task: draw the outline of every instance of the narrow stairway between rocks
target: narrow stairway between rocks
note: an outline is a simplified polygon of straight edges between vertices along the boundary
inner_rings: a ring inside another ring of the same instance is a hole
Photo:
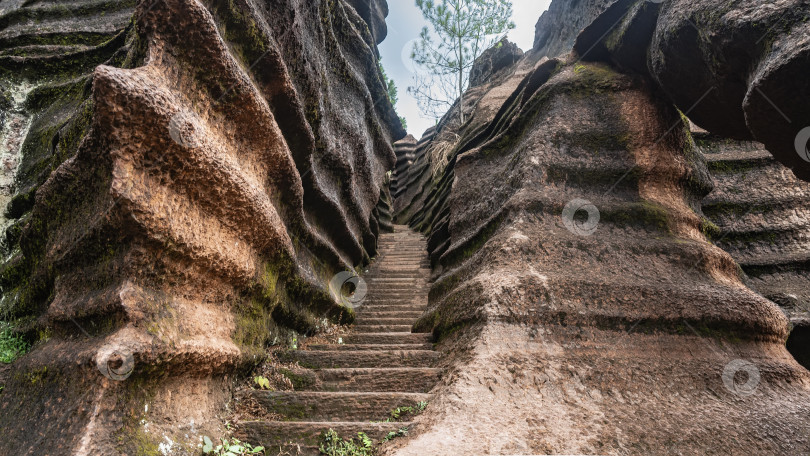
[[[271,455],[287,454],[298,455],[319,454],[318,447],[322,432],[332,429],[345,439],[355,437],[361,430],[378,443],[388,434],[410,426],[410,422],[384,422],[397,407],[415,407],[420,401],[428,401],[428,393],[440,378],[440,369],[435,367],[440,354],[433,349],[431,333],[412,333],[412,326],[426,309],[430,269],[424,237],[405,226],[394,226],[394,232],[380,236],[378,258],[364,277],[367,284],[367,297],[356,310],[356,321],[349,334],[342,337],[342,344],[309,345],[304,349],[287,352],[290,359],[309,369],[295,381],[296,390],[292,392],[272,392],[255,390],[250,393],[266,411],[283,416],[284,421],[255,421],[243,423],[241,433],[246,441],[265,446]]]

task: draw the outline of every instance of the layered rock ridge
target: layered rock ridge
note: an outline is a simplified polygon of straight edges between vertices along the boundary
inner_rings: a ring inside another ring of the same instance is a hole
[[[747,141],[757,140],[801,179],[810,181],[810,156],[807,151],[810,138],[810,107],[804,102],[810,95],[810,86],[803,75],[810,64],[810,9],[804,0],[793,0],[765,6],[755,0],[740,2],[681,0],[663,2],[640,0],[585,0],[581,1],[555,0],[537,24],[535,52],[552,57],[571,50],[571,44],[582,60],[610,62],[618,67],[650,76],[675,105],[701,127],[719,136]]]
[[[408,171],[409,188],[398,187],[394,214],[427,234],[434,274],[427,311],[414,328],[432,331],[440,344],[448,372],[437,389],[417,435],[391,449],[391,454],[613,454],[682,453],[741,453],[781,454],[808,451],[810,444],[806,437],[810,375],[785,349],[789,321],[776,305],[746,286],[733,257],[707,240],[712,225],[701,212],[701,199],[712,190],[709,171],[690,134],[688,122],[653,82],[641,75],[624,74],[605,64],[582,62],[575,53],[565,59],[540,60],[535,52],[491,77],[488,84],[470,89],[470,120],[461,126],[450,112],[416,153],[426,162]]]
[[[54,453],[135,454],[167,447],[172,451],[195,451],[200,432],[220,433],[231,380],[238,369],[260,360],[267,346],[335,322],[351,322],[354,312],[341,306],[327,286],[334,273],[366,264],[376,253],[377,238],[391,204],[384,190],[386,171],[396,163],[391,143],[405,136],[378,71],[376,43],[385,35],[378,18],[387,8],[384,1],[357,2],[375,13],[367,19],[348,1],[254,3],[186,0],[138,3],[119,10],[130,33],[121,61],[109,61],[81,78],[80,92],[71,106],[45,100],[45,106],[82,119],[42,138],[53,144],[50,160],[36,180],[18,172],[15,191],[28,199],[16,215],[19,247],[8,243],[13,256],[3,272],[3,311],[37,342],[32,352],[11,365],[0,401],[1,452],[24,454],[50,447]],[[65,23],[78,23],[87,9],[65,12]]]
[[[746,284],[780,306],[790,320],[792,329],[787,346],[796,359],[806,367],[810,366],[806,336],[810,320],[810,292],[807,231],[810,219],[806,202],[810,184],[799,180],[784,166],[777,162],[759,143],[743,142],[720,138],[699,130],[693,133],[699,149],[705,156],[716,187],[702,202],[703,213],[713,224],[709,239],[718,246],[729,252],[746,275]]]

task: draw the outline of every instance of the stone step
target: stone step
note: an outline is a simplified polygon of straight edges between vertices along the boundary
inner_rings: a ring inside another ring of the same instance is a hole
[[[402,344],[429,343],[433,341],[432,333],[397,333],[383,332],[381,333],[374,333],[352,334],[343,337],[344,343],[351,344]]]
[[[395,285],[419,285],[428,283],[423,278],[413,277],[392,277],[372,276],[366,278],[366,283],[377,283]]]
[[[354,330],[359,333],[391,332],[396,333],[411,333],[413,324],[408,324],[406,325],[355,325]]]
[[[401,344],[344,344],[319,344],[307,345],[306,350],[318,351],[357,350],[433,350],[433,343]]]
[[[281,415],[285,420],[304,421],[381,421],[391,416],[390,412],[398,407],[415,406],[421,401],[428,401],[428,395],[424,393],[375,392],[277,392],[253,390],[247,394],[258,402],[263,408],[269,412]]]
[[[414,304],[365,304],[357,309],[362,313],[369,312],[418,312],[423,313],[428,307],[424,305]]]
[[[403,317],[369,317],[365,315],[361,315],[355,320],[355,324],[359,326],[364,325],[403,325],[412,326],[416,322],[417,318]]]
[[[404,269],[386,268],[384,269],[377,269],[367,275],[369,276],[390,277],[394,278],[407,277],[405,278],[420,277],[426,280],[430,277],[429,270],[419,269]]]
[[[440,357],[440,353],[430,350],[411,350],[389,351],[365,350],[325,351],[293,350],[279,356],[283,359],[292,362],[298,362],[302,367],[312,369],[335,368],[371,368],[394,367],[432,367]]]
[[[412,295],[418,293],[427,293],[430,287],[427,281],[414,281],[408,282],[377,280],[366,280],[370,292],[378,292],[385,295],[396,294],[408,294]]]
[[[371,310],[370,306],[368,307],[364,307],[362,311],[357,318],[410,318],[417,319],[421,317],[423,313],[422,311],[397,310],[389,311],[381,311]]]
[[[374,293],[370,291],[363,300],[366,304],[372,303],[391,304],[414,302],[419,302],[427,304],[427,296],[414,295],[413,293],[393,296],[389,294],[384,295],[381,293]]]
[[[312,385],[306,386],[305,390],[326,391],[392,392],[407,392],[426,393],[430,391],[440,378],[441,370],[437,368],[426,367],[388,368],[358,368],[324,369],[313,371]]]
[[[362,421],[358,422],[283,422],[249,421],[241,423],[236,433],[241,440],[266,447],[266,455],[292,455],[300,456],[319,455],[318,447],[321,441],[322,433],[330,429],[335,430],[341,437],[346,439],[356,437],[358,432],[364,432],[378,444],[389,433],[411,425],[411,422],[371,423]]]

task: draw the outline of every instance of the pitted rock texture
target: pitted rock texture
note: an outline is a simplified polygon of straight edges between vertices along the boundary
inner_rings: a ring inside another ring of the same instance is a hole
[[[711,222],[710,239],[718,246],[729,252],[746,275],[746,284],[780,306],[790,320],[792,328],[788,348],[801,363],[808,367],[808,345],[792,344],[790,340],[800,336],[810,324],[810,245],[807,232],[810,227],[810,209],[807,202],[810,191],[810,184],[799,180],[785,167],[779,163],[758,143],[737,141],[716,137],[701,130],[693,134],[699,149],[705,156],[716,188],[702,201],[702,211]]]
[[[69,100],[29,96],[26,103],[62,116],[59,129],[32,139],[52,145],[42,164],[26,175],[26,148],[15,186],[24,197],[12,235],[19,244],[3,272],[3,313],[20,319],[23,329],[39,340],[33,351],[11,365],[0,400],[0,453],[147,453],[168,440],[176,451],[199,442],[199,432],[217,435],[235,369],[251,365],[271,345],[296,332],[310,332],[328,323],[352,321],[353,313],[335,300],[326,287],[335,272],[362,266],[374,255],[387,204],[385,173],[395,165],[392,143],[405,135],[389,100],[378,69],[376,43],[383,35],[378,24],[371,27],[348,1],[286,2],[258,5],[251,2],[166,0],[97,16],[109,18],[111,31],[124,22],[118,60],[92,61],[93,73],[59,86],[70,95]],[[61,15],[52,29],[78,39],[85,10],[67,10],[42,2]],[[385,1],[370,0],[368,6],[377,22]],[[119,364],[133,368],[117,379]],[[84,72],[84,63],[70,70]]]
[[[461,127],[441,122],[432,141],[453,134],[460,138],[436,180],[417,180],[425,197],[410,198],[402,215],[427,233],[435,268],[428,309],[415,328],[432,331],[439,340],[448,372],[435,393],[428,412],[416,420],[417,432],[391,449],[389,454],[649,454],[658,452],[716,454],[789,454],[809,451],[807,412],[810,395],[810,375],[784,348],[789,322],[776,305],[745,286],[732,256],[707,241],[699,202],[711,189],[709,173],[680,114],[652,84],[641,77],[621,74],[605,65],[568,61],[520,62],[514,70],[531,69],[525,76],[500,80],[510,86],[506,96],[495,98],[497,83],[476,98],[493,97],[495,113]],[[735,376],[752,367],[759,376],[755,386]]]

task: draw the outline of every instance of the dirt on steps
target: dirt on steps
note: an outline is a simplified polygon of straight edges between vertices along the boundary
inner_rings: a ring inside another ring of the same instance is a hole
[[[281,416],[282,421],[257,421],[243,422],[239,430],[240,438],[268,449],[268,454],[318,455],[323,432],[332,429],[345,439],[356,437],[358,432],[364,432],[377,443],[409,426],[409,421],[390,420],[392,410],[402,407],[417,407],[428,402],[428,393],[440,379],[441,370],[435,367],[441,355],[433,349],[431,334],[412,332],[413,324],[421,317],[427,301],[429,270],[425,238],[404,226],[394,226],[394,233],[381,235],[379,246],[379,257],[364,278],[368,286],[367,297],[356,310],[356,325],[336,343],[316,343],[278,355],[286,362],[296,363],[306,370],[288,374],[296,389],[291,392],[250,391],[248,395],[271,416]]]

